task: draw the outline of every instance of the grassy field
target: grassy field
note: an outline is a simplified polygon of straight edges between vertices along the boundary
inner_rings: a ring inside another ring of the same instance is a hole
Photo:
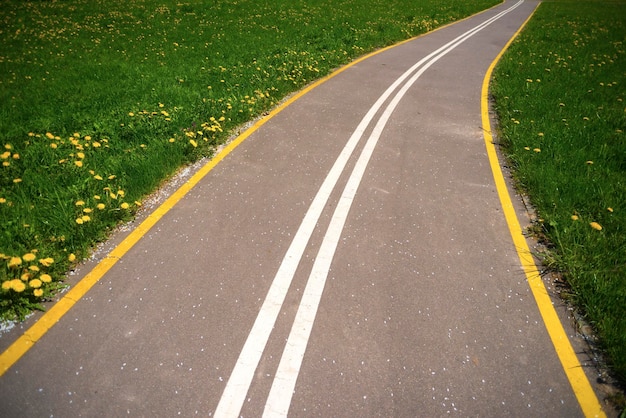
[[[417,35],[495,4],[497,0],[458,1],[454,0],[212,0],[57,0],[38,1],[0,0],[0,209],[0,284],[0,319],[21,318],[58,289],[67,270],[78,261],[119,222],[130,219],[142,200],[180,166],[211,153],[215,145],[223,142],[236,127],[270,109],[285,96],[368,51]]]
[[[548,251],[542,255],[547,266],[559,272],[570,287],[568,292],[597,331],[615,371],[622,381],[626,381],[626,135],[626,1],[544,1],[526,28],[498,65],[492,90],[500,120],[500,134],[520,188],[528,194],[540,217],[534,231],[548,243]]]

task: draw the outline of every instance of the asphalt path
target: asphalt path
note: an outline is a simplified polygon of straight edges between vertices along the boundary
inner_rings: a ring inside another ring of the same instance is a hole
[[[39,315],[1,337],[0,417],[146,416],[258,416],[389,417],[484,416],[563,417],[590,416],[603,413],[593,387],[593,369],[579,353],[584,349],[558,302],[556,312],[540,277],[531,279],[523,260],[510,213],[525,223],[525,213],[516,198],[508,210],[494,159],[482,88],[490,66],[537,6],[537,1],[508,2],[473,17],[361,59],[294,97],[233,142],[134,230],[115,239],[122,242],[93,266],[85,265],[75,279],[79,283],[45,315]]]

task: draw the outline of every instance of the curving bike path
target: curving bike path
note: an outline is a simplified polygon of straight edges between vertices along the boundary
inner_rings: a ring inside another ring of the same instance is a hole
[[[48,311],[0,338],[0,417],[64,416],[324,416],[425,416],[604,416],[583,351],[563,308],[550,294],[537,272],[521,229],[526,219],[517,200],[511,201],[493,145],[487,103],[487,81],[495,60],[536,8],[537,1],[510,1],[468,19],[363,58],[299,93],[235,140],[132,231],[93,268],[85,269],[76,285]]]

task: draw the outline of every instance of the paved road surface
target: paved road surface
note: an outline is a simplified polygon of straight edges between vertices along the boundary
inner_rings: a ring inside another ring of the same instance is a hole
[[[207,174],[118,260],[102,277],[58,322],[0,378],[1,417],[145,416],[264,416],[384,417],[489,416],[581,417],[588,394],[578,399],[553,346],[522,268],[503,214],[486,149],[481,118],[481,87],[488,67],[538,4],[534,1],[508,2],[484,13],[361,60],[298,98],[253,132]],[[23,332],[16,330],[0,339],[3,350]]]

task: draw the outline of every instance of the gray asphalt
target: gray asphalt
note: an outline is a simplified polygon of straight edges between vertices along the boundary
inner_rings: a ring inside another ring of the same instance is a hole
[[[275,322],[258,320],[271,331],[266,340],[254,337],[247,343],[261,354],[257,364],[240,366],[252,378],[249,388],[236,386],[232,393],[240,394],[244,405],[225,414],[251,417],[281,410],[267,399],[276,380],[283,351],[293,351],[304,337],[306,350],[297,369],[287,368],[286,375],[297,376],[294,389],[275,392],[291,416],[362,417],[472,416],[575,417],[584,415],[547,332],[523,272],[502,212],[484,144],[479,93],[487,68],[538,4],[526,1],[431,64],[401,98],[380,135],[353,197],[345,197],[344,188],[384,107],[377,111],[337,178],[304,240],[302,257],[285,259],[325,181],[361,120],[391,84],[422,58],[515,3],[509,2],[474,17],[387,50],[354,64],[288,105],[233,150],[122,257],[87,294],[0,379],[2,417],[147,416],[213,416],[218,407],[250,333],[281,268],[292,262],[294,270]],[[321,296],[310,331],[289,337],[299,306],[318,260],[323,264],[320,248],[332,248],[328,268],[321,276]],[[36,318],[0,338],[3,351]],[[566,330],[578,353],[584,348],[564,316]],[[344,223],[332,221],[349,202]],[[336,246],[323,244],[337,230]],[[74,281],[90,270],[86,265]],[[520,204],[520,220],[526,219]]]

